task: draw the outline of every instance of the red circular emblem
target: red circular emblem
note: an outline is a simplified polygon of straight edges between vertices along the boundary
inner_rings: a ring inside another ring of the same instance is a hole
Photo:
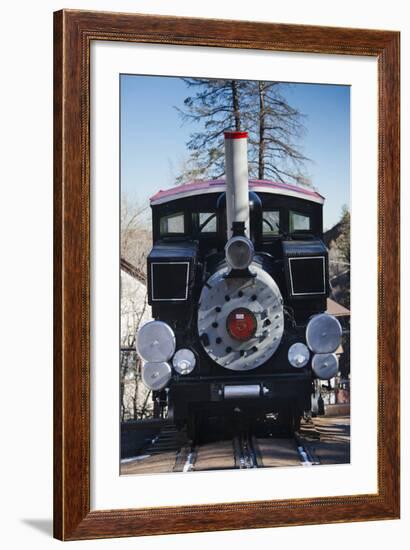
[[[227,318],[227,330],[231,337],[240,341],[246,341],[253,337],[256,331],[257,323],[255,315],[249,310],[245,308],[239,308],[232,311]]]

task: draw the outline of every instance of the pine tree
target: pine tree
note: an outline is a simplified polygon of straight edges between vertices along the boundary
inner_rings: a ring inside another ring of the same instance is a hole
[[[271,179],[282,182],[294,182],[306,185],[310,185],[309,179],[303,173],[307,159],[298,148],[298,141],[303,137],[305,130],[303,123],[303,115],[288,103],[282,92],[285,85],[280,83],[259,81],[248,83],[248,95],[247,103],[251,106],[247,117],[250,134],[250,162],[252,167],[251,174],[259,179]]]
[[[184,109],[177,108],[184,122],[203,122],[203,130],[192,133],[187,146],[191,154],[182,173],[176,179],[176,183],[181,183],[187,180],[207,177],[216,179],[224,175],[224,129],[233,128],[240,130],[242,126],[240,104],[241,89],[243,85],[242,81],[230,80],[194,79],[185,78],[184,80],[188,87],[195,89],[195,94],[186,98],[184,102]]]
[[[337,245],[339,250],[340,255],[346,263],[350,264],[350,212],[347,206],[345,204],[342,208],[342,213],[340,222],[340,226],[341,232],[339,237],[337,241]]]
[[[249,169],[250,177],[261,179],[270,178],[283,182],[296,182],[306,185],[311,184],[303,173],[304,165],[308,159],[298,149],[297,143],[304,131],[301,112],[289,105],[282,93],[284,85],[280,83],[234,80],[184,79],[188,87],[195,90],[195,94],[186,98],[184,102],[184,109],[178,109],[184,121],[202,123],[203,129],[192,134],[187,145],[191,153],[189,160],[177,179],[178,184],[190,179],[209,178],[215,179],[224,176],[224,154],[223,134],[226,129],[245,130],[249,131]]]

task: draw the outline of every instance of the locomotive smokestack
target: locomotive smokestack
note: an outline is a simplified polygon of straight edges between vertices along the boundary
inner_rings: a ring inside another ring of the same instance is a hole
[[[226,205],[227,227],[227,236],[229,240],[232,235],[232,226],[234,222],[243,222],[245,225],[245,235],[249,237],[249,205],[248,172],[247,143],[248,133],[240,131],[227,131],[224,133],[225,143],[225,161],[226,183]]]

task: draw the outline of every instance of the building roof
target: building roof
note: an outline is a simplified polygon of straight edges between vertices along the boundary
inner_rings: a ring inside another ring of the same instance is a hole
[[[151,206],[153,206],[171,201],[196,195],[200,195],[210,193],[221,193],[226,189],[225,180],[221,179],[216,180],[198,181],[191,181],[187,183],[164,190],[161,190],[150,198]],[[269,181],[267,180],[260,180],[250,179],[248,188],[252,191],[290,196],[322,204],[324,203],[324,197],[312,189],[302,187],[290,184]]]
[[[331,315],[338,317],[350,316],[350,310],[349,310],[342,305],[329,298],[327,298],[327,310],[326,312]]]

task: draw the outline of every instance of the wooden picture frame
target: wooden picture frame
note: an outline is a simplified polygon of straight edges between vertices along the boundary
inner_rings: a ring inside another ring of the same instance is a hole
[[[54,14],[54,354],[54,535],[61,540],[68,540],[250,528],[389,519],[398,518],[400,505],[399,478],[399,319],[399,32],[218,20],[209,20],[130,14],[63,10]],[[187,506],[90,511],[90,163],[89,114],[90,46],[93,40],[118,41],[330,54],[373,56],[378,61],[378,269],[378,493],[374,494]]]

